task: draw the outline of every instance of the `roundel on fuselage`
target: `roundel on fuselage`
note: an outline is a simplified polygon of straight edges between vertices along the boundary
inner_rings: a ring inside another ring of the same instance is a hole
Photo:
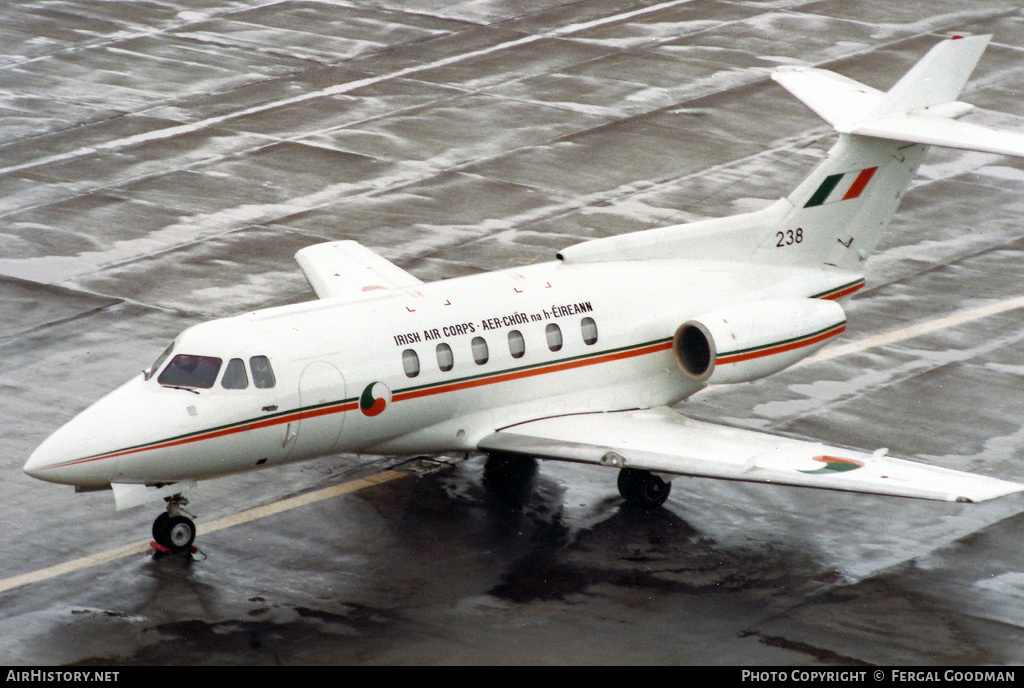
[[[389,388],[384,383],[376,382],[368,385],[363,391],[360,397],[359,406],[362,413],[366,416],[371,417],[379,415],[387,408],[391,401],[391,393]]]

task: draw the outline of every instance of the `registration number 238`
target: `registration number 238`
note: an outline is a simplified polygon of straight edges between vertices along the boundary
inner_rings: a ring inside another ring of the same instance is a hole
[[[798,228],[794,230],[779,231],[776,233],[777,242],[776,247],[784,247],[802,243],[804,236],[802,228]]]

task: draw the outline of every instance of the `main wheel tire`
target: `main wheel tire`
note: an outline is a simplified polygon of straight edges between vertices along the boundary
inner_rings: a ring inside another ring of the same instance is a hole
[[[196,526],[189,518],[180,515],[166,518],[161,525],[159,536],[156,541],[173,552],[181,552],[189,550],[196,536]]]
[[[618,477],[618,488],[621,496],[629,503],[645,508],[654,508],[663,504],[667,499],[671,490],[671,483],[645,470],[629,468],[622,468]]]

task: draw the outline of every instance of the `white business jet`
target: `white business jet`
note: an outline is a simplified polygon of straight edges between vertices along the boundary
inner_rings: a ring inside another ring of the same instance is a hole
[[[303,248],[295,257],[319,299],[199,324],[184,331],[147,370],[89,407],[43,442],[24,466],[33,477],[86,490],[113,488],[117,509],[163,499],[168,505],[152,526],[155,542],[171,551],[188,550],[195,536],[195,523],[182,513],[185,492],[198,480],[336,453],[383,455],[467,453],[573,461],[618,469],[618,489],[626,501],[652,507],[664,503],[675,476],[697,476],[963,502],[985,500],[1024,490],[1024,485],[888,457],[885,450],[863,452],[692,420],[668,408],[709,385],[749,382],[783,370],[820,349],[846,329],[843,303],[864,285],[863,269],[929,144],[1024,157],[1024,136],[956,121],[973,107],[956,100],[989,41],[988,35],[941,41],[887,93],[816,68],[784,67],[772,77],[833,126],[840,136],[824,161],[788,196],[757,212],[588,241],[565,249],[551,263],[423,284],[419,279],[352,241],[332,242]]]

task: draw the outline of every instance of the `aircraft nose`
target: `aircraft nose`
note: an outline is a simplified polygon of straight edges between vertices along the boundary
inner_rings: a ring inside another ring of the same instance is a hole
[[[51,435],[32,453],[22,469],[27,475],[43,481],[87,487],[108,485],[114,474],[113,465],[116,461],[101,459],[105,444],[110,436],[109,425],[103,414],[93,409],[87,409]]]
[[[63,452],[58,451],[52,435],[38,447],[30,456],[25,464],[23,469],[26,474],[34,478],[41,480],[48,480],[48,475],[47,470],[55,467],[61,463]]]

